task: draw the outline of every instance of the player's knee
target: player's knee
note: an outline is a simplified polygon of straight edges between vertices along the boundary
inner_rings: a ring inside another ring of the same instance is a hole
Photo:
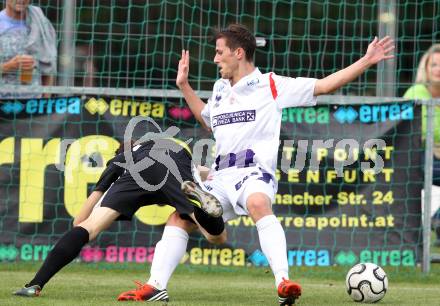
[[[101,231],[97,228],[96,224],[92,223],[89,219],[86,219],[86,220],[78,224],[77,226],[79,226],[83,228],[89,232],[89,241],[94,240],[99,233]]]
[[[181,228],[187,232],[189,233],[195,230],[197,227],[195,224],[187,220],[182,219],[178,213],[176,212],[175,212],[171,214],[167,221],[166,225],[169,226],[175,226]]]
[[[93,211],[87,219],[77,225],[86,229],[90,233],[89,240],[95,239],[98,234],[109,227],[112,223],[120,214],[116,211],[110,208],[104,207],[100,207],[93,210]]]
[[[250,195],[247,200],[247,207],[250,215],[252,216],[256,216],[270,214],[272,210],[271,209],[271,205],[270,200],[268,196],[262,193],[255,193],[251,195]]]

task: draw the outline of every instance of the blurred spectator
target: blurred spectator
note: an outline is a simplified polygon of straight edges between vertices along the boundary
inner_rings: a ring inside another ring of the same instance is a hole
[[[414,99],[423,99],[440,98],[440,44],[433,44],[422,57],[418,66],[415,84],[406,91],[404,95],[405,98]],[[438,104],[434,109],[434,149],[433,172],[433,184],[439,186],[440,186],[440,107]],[[440,207],[432,218],[432,224],[437,236],[436,245],[440,247]],[[426,107],[422,107],[422,130],[424,136],[426,133]]]
[[[0,69],[1,75],[0,84],[21,85],[44,85],[49,86],[54,84],[54,79],[56,72],[57,52],[55,31],[51,23],[45,16],[40,8],[35,6],[29,5],[30,0],[5,0],[5,7],[0,13]],[[11,93],[0,93],[0,98],[5,99],[13,98],[20,99],[41,97],[41,94]]]
[[[75,80],[74,85],[77,86],[90,87],[94,87],[95,84],[94,79],[96,71],[96,67],[95,67],[93,59],[93,55],[90,49],[87,45],[76,45],[75,66]]]

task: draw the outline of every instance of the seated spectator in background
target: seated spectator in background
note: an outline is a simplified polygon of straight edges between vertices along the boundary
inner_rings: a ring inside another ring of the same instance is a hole
[[[440,44],[433,44],[422,57],[419,63],[416,76],[415,85],[411,86],[405,93],[403,97],[411,99],[423,99],[440,98]],[[434,149],[433,172],[433,184],[439,186],[440,186],[440,106],[435,106],[434,117]],[[434,216],[432,224],[437,236],[436,245],[440,247],[440,208]],[[426,133],[426,107],[422,107],[422,126],[423,138]]]
[[[57,55],[56,36],[55,31],[51,23],[44,15],[41,9],[35,6],[29,5],[30,0],[5,0],[5,8],[0,13],[0,72],[1,76],[0,81],[0,85],[42,85],[49,86],[53,85],[56,72]],[[13,98],[17,99],[36,98],[41,97],[41,94],[10,92],[12,93],[0,93],[0,99],[8,99]],[[45,97],[50,96],[46,93]]]

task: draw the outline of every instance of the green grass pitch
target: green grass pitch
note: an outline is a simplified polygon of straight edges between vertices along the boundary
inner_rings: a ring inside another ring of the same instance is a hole
[[[120,265],[96,264],[72,264],[65,268],[48,283],[39,298],[27,298],[12,296],[12,291],[20,287],[33,276],[40,264],[10,263],[0,263],[0,277],[2,284],[0,294],[0,305],[122,305],[130,302],[117,302],[116,298],[119,293],[134,288],[133,280],[145,280],[149,270],[149,266],[130,264]],[[271,272],[264,268],[231,268],[179,266],[168,286],[170,298],[169,306],[244,305],[277,305],[277,297]],[[431,273],[427,276],[422,274],[419,269],[385,268],[390,280],[389,289],[385,298],[376,305],[440,305],[440,265],[433,264]],[[313,268],[291,268],[291,277],[299,281],[303,287],[303,295],[296,305],[360,305],[351,300],[345,291],[344,279],[348,267]],[[164,303],[156,302],[151,305],[161,305]]]

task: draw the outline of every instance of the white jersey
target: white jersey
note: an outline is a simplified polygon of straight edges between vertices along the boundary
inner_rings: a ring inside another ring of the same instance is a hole
[[[212,95],[202,112],[202,117],[207,125],[212,129],[216,144],[217,159],[213,167],[217,171],[232,167],[242,168],[256,166],[269,173],[274,180],[277,163],[282,112],[283,108],[291,107],[312,106],[316,104],[316,98],[313,94],[316,80],[312,78],[294,78],[278,76],[273,73],[262,74],[257,67],[252,73],[241,79],[233,87],[228,79],[220,79],[215,83]]]

